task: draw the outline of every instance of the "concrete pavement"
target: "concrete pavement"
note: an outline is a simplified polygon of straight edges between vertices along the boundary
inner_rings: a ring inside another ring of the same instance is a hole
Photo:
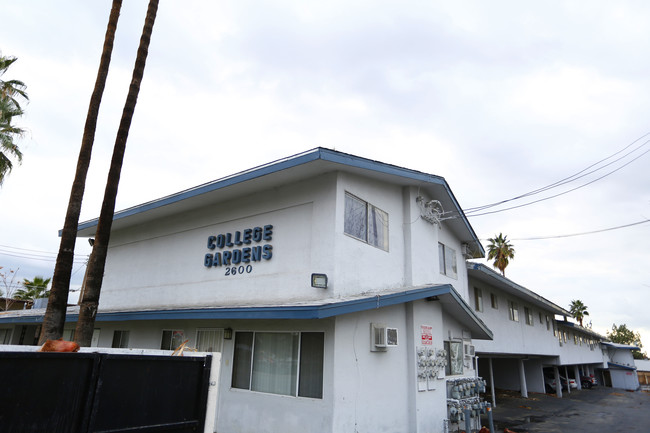
[[[529,399],[521,398],[517,392],[502,392],[497,395],[497,407],[493,409],[493,416],[496,432],[503,432],[505,427],[515,432],[544,433],[564,432],[581,433],[650,432],[650,392],[630,392],[619,389],[598,386],[580,391],[574,390],[569,394],[565,392],[561,399],[552,394],[541,394],[529,393]],[[487,426],[487,419],[482,423]]]

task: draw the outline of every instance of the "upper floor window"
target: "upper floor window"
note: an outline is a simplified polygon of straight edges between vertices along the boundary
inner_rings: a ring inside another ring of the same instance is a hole
[[[546,320],[546,326],[547,330],[550,330],[551,329],[551,325],[550,318],[548,315],[545,316]]]
[[[441,243],[438,244],[439,265],[441,274],[454,278],[457,278],[457,270],[456,251],[448,246]]]
[[[534,325],[534,320],[532,310],[528,307],[524,307],[525,316],[526,324],[532,326]]]
[[[510,320],[517,322],[519,322],[519,317],[518,306],[515,302],[511,301],[509,301],[509,316]]]
[[[492,293],[491,294],[491,307],[494,309],[498,309],[498,298],[496,294]]]
[[[345,207],[344,232],[349,235],[388,252],[388,214],[380,209],[346,192],[345,197]]]
[[[483,302],[482,291],[480,288],[474,287],[474,292],[475,310],[481,312],[483,311]]]

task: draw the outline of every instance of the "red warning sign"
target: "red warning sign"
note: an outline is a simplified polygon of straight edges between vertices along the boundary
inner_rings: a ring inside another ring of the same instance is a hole
[[[432,345],[432,326],[425,325],[421,325],[421,344],[424,345]]]

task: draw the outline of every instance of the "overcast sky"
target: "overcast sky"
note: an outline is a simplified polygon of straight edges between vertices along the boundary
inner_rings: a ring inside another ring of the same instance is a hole
[[[583,178],[506,205],[513,206],[559,194],[557,198],[489,215],[467,216],[486,248],[487,239],[503,231],[513,243],[517,254],[505,275],[566,309],[574,298],[587,304],[594,330],[603,334],[616,322],[642,333],[646,350],[650,349],[650,253],[650,223],[586,235],[537,240],[524,239],[592,232],[650,219],[650,154],[648,114],[650,110],[650,3],[643,1],[457,1],[236,1],[162,1],[154,28],[145,74],[129,137],[117,203],[118,210],[312,148],[321,146],[445,177],[464,210],[526,194],[581,172]],[[30,132],[20,144],[25,159],[0,186],[0,266],[18,271],[19,279],[52,274],[90,96],[93,89],[111,1],[1,1],[0,49],[3,55],[20,58],[3,78],[24,80],[31,100],[19,124]],[[111,153],[130,77],[148,2],[129,0],[123,4],[106,91],[103,99],[81,220],[98,217]],[[83,240],[77,243],[74,285],[79,286],[90,247]]]

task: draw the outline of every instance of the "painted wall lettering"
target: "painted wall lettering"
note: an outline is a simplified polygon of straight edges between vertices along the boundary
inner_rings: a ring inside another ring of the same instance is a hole
[[[204,266],[208,268],[215,267],[227,267],[227,271],[226,275],[234,275],[252,272],[252,263],[271,259],[273,255],[273,246],[267,242],[272,241],[273,235],[273,225],[264,225],[266,226],[249,228],[231,233],[224,233],[207,236],[207,246],[208,250],[220,250],[206,253],[204,257]],[[239,266],[232,267],[230,266],[244,264],[243,268]],[[264,242],[262,245],[254,245]]]

